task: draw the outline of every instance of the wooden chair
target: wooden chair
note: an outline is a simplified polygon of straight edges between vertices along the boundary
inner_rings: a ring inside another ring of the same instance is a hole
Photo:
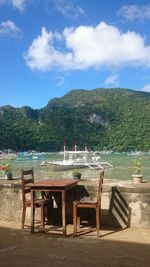
[[[31,208],[31,202],[30,187],[30,183],[34,183],[34,173],[33,168],[27,170],[21,169],[21,173],[22,191],[22,217],[21,228],[24,229],[25,220],[26,212],[26,208],[29,207]],[[45,207],[47,203],[47,199],[44,199],[43,195],[42,198],[35,199],[35,208],[40,208],[41,210],[41,227],[42,231],[44,231],[45,225]],[[28,194],[28,199],[27,197]]]
[[[87,197],[87,196],[82,198],[78,201],[74,201],[73,204],[73,235],[74,237],[77,236],[77,212],[78,208],[95,208],[96,212],[96,223],[97,237],[99,237],[100,221],[101,202],[102,191],[103,179],[104,175],[104,171],[103,170],[100,174],[100,176],[97,193],[97,197]]]

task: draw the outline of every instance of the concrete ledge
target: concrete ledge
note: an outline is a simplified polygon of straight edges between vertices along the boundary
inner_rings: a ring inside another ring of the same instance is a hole
[[[150,228],[150,182],[144,182],[140,184],[135,184],[131,181],[111,180],[105,180],[103,189],[102,200],[102,213],[101,215],[102,223],[108,225],[124,227],[141,227]],[[21,190],[21,186],[20,179],[14,179],[12,180],[0,180],[0,218],[13,219],[21,219],[22,201]],[[77,190],[78,198],[84,195],[95,196],[97,187],[98,180],[79,180]],[[70,196],[67,207],[69,210],[68,215],[72,220],[72,201]],[[86,211],[84,215],[95,218],[94,214],[90,214]],[[27,209],[27,217],[30,217],[30,209]]]

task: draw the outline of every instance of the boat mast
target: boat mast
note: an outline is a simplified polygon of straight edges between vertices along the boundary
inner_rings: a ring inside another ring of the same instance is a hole
[[[76,140],[75,143],[74,147],[75,153],[75,159],[76,157],[77,147]]]
[[[84,155],[84,159],[87,160],[87,155],[88,149],[86,143],[85,146],[84,151],[85,151]]]
[[[66,159],[66,141],[64,141],[64,162]]]

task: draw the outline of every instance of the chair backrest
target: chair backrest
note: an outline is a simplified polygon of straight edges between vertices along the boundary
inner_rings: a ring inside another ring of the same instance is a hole
[[[29,183],[33,183],[34,181],[34,173],[33,168],[26,170],[25,171],[22,167],[21,171],[21,175],[22,189],[22,197],[23,205],[25,205],[26,201],[26,194],[30,193],[30,187],[28,185]]]
[[[102,193],[103,183],[104,175],[104,171],[103,169],[100,173],[99,183],[98,186],[97,197],[97,201],[99,204],[100,206],[101,204],[101,199]]]

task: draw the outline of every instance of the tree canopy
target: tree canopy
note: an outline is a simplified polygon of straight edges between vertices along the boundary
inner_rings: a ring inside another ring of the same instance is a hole
[[[79,146],[82,147],[86,144],[93,149],[105,150],[124,151],[139,150],[148,151],[150,148],[150,94],[145,92],[140,92],[128,89],[115,88],[111,89],[107,89],[99,88],[100,89],[88,90],[72,90],[67,94],[60,98],[56,98],[49,101],[47,105],[43,109],[35,110],[26,106],[21,108],[17,108],[10,106],[6,106],[0,107],[0,149],[5,149],[10,148],[14,150],[22,150],[53,151],[57,151],[61,149],[65,139],[67,142],[67,146],[72,147],[76,139]]]

